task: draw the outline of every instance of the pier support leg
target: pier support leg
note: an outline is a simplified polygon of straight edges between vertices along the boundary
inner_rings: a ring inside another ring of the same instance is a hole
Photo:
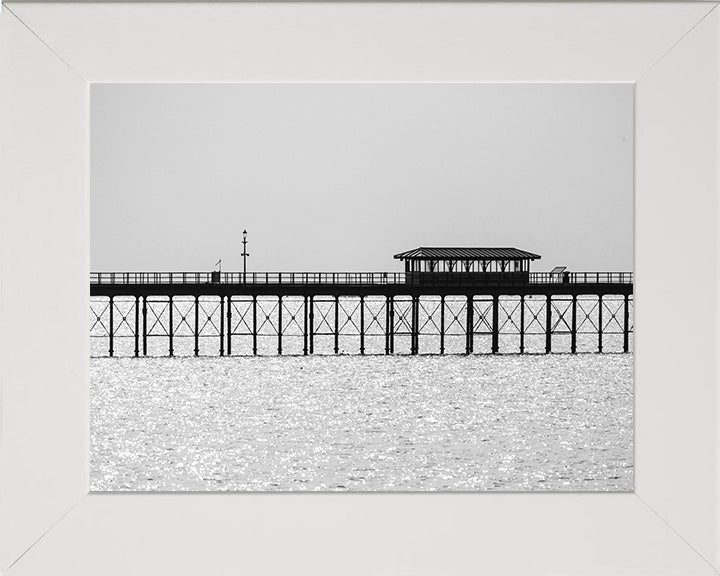
[[[385,330],[385,354],[388,355],[390,354],[390,297],[386,295],[386,307]]]
[[[466,318],[466,354],[469,355],[473,353],[474,343],[474,305],[472,296],[468,294],[466,307],[467,311]]]
[[[142,314],[143,322],[142,320],[143,328],[143,356],[147,356],[147,296],[143,296],[142,299],[143,304],[142,305]]]
[[[418,335],[419,321],[419,296],[412,296],[411,307],[411,349],[410,351],[412,355],[418,355],[418,343],[419,339]]]
[[[135,315],[134,338],[134,356],[137,357],[139,356],[139,296],[135,296]]]
[[[168,332],[169,338],[169,355],[170,357],[174,356],[174,347],[173,336],[174,332],[173,311],[174,304],[173,303],[173,297],[169,295],[169,328]]]
[[[278,346],[277,351],[278,349],[278,355],[282,355],[282,333],[283,329],[282,320],[282,305],[283,307],[282,298],[281,294],[278,298]]]
[[[314,352],[314,297],[310,295],[309,300],[309,328],[308,332],[309,342],[309,353],[311,356]]]
[[[304,295],[303,310],[303,355],[308,355],[308,297]]]
[[[573,294],[572,299],[572,305],[571,328],[571,353],[574,354],[577,352],[577,296]]]
[[[199,353],[199,332],[200,328],[199,323],[199,296],[195,296],[194,325],[194,356],[198,357]]]
[[[441,296],[440,309],[440,354],[444,356],[445,350],[445,295]]]
[[[228,294],[227,301],[227,308],[226,312],[227,318],[227,355],[231,357],[232,351],[231,345],[232,339],[232,297]]]
[[[224,303],[225,297],[220,295],[220,327],[219,352],[221,357],[224,356],[224,315],[225,317],[224,310]]]
[[[365,354],[365,331],[364,310],[365,306],[364,301],[364,296],[360,296],[360,354],[363,355]]]
[[[521,294],[520,301],[520,353],[523,354],[525,350],[525,296]]]
[[[546,300],[546,350],[545,348],[546,353],[551,353],[552,349],[552,305],[551,295],[547,295]]]
[[[335,295],[334,300],[334,353],[337,355],[339,352],[339,297]]]
[[[623,352],[628,354],[629,350],[629,295],[625,293],[624,298],[624,313],[623,336]]]
[[[598,299],[598,352],[601,353],[603,352],[603,296],[599,294]]]
[[[257,340],[258,336],[257,315],[257,296],[253,296],[252,301],[252,316],[253,320],[252,337],[252,345],[253,355],[257,355]]]
[[[390,296],[389,303],[390,330],[389,337],[389,348],[390,354],[394,354],[394,331],[395,327],[394,316],[395,316],[394,309],[394,296]]]
[[[491,350],[493,354],[497,354],[499,351],[499,297],[497,294],[493,296],[493,302],[492,306],[493,308],[492,331],[492,345]]]
[[[109,322],[109,356],[113,358],[114,352],[114,297],[110,295],[109,300],[109,311],[110,315]]]

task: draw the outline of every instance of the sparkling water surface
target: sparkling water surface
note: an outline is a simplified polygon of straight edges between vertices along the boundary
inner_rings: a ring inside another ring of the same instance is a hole
[[[543,491],[629,491],[633,489],[633,354],[450,356],[354,356],[191,358],[92,358],[91,364],[91,489],[95,491],[246,491],[344,490],[361,491]]]

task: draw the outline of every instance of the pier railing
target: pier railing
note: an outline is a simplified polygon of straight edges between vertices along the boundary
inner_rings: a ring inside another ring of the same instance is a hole
[[[380,285],[413,283],[412,275],[401,272],[202,272],[103,272],[90,274],[90,284],[118,284],[123,285],[138,284],[222,284],[285,285],[317,285],[321,284],[336,285]],[[433,286],[455,286],[459,284],[466,286],[574,284],[633,284],[633,272],[566,272],[558,275],[548,272],[536,272],[524,276],[490,274],[486,276],[481,274],[455,275],[435,275],[432,280]]]

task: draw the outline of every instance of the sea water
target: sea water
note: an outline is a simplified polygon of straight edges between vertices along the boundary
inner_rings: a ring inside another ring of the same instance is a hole
[[[301,490],[368,491],[632,491],[633,485],[633,354],[553,354],[547,355],[421,356],[291,356],[176,358],[91,358],[91,490],[96,491],[297,491]]]

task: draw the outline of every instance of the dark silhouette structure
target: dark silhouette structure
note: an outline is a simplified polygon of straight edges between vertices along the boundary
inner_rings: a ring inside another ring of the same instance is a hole
[[[405,262],[406,281],[414,285],[441,286],[452,284],[477,286],[482,284],[497,285],[520,285],[529,283],[530,264],[533,260],[540,259],[539,255],[514,248],[477,248],[457,247],[453,248],[422,247],[394,255],[394,258]]]
[[[340,337],[358,336],[358,354],[366,354],[366,337],[384,337],[384,354],[420,353],[420,337],[436,336],[437,348],[423,352],[446,354],[446,336],[461,333],[466,354],[500,352],[500,338],[512,335],[518,343],[515,352],[526,353],[526,335],[545,336],[544,353],[553,352],[553,336],[566,335],[570,338],[569,352],[576,353],[578,335],[596,337],[596,352],[604,352],[604,337],[612,333],[622,337],[622,351],[630,351],[633,274],[628,272],[570,272],[556,268],[552,272],[532,273],[529,264],[541,256],[514,248],[419,248],[394,255],[405,263],[405,272],[264,273],[252,272],[147,272],[93,273],[90,280],[91,306],[94,319],[90,334],[108,339],[108,354],[113,357],[116,338],[134,338],[134,356],[147,355],[148,338],[168,338],[168,355],[174,355],[174,340],[180,337],[194,338],[194,355],[199,355],[201,339],[217,339],[219,355],[232,355],[235,339],[251,339],[251,354],[258,354],[258,337],[269,335],[277,340],[277,353],[282,355],[284,338],[302,338],[302,354],[313,354],[315,336],[328,336],[334,339],[333,352],[340,353]],[[396,337],[409,336],[409,349],[396,351]],[[476,351],[475,341],[484,336],[489,337],[489,349]]]

